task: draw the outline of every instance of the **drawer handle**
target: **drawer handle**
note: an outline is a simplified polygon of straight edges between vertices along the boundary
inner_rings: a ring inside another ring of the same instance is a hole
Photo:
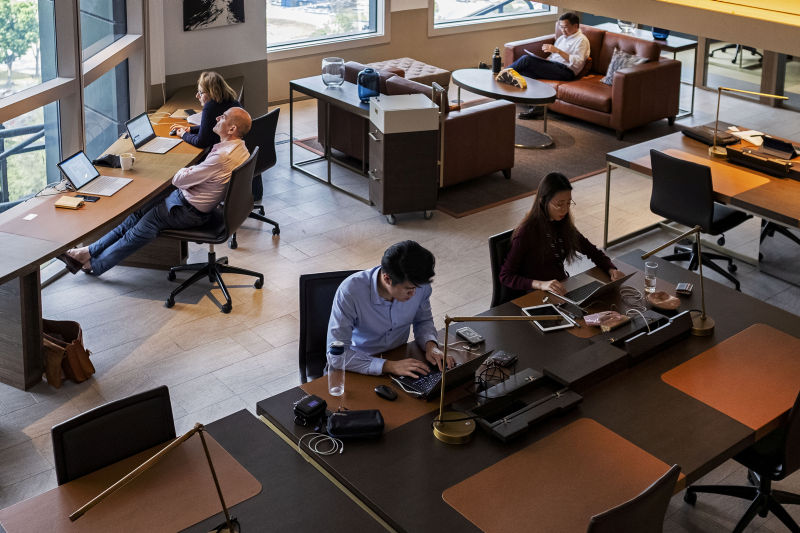
[[[369,135],[370,139],[376,142],[381,142],[381,139],[380,139],[373,134],[373,132],[368,132],[368,137]]]
[[[376,181],[376,182],[381,180],[381,178],[375,175],[376,170],[369,170],[367,173],[368,176],[371,180]]]

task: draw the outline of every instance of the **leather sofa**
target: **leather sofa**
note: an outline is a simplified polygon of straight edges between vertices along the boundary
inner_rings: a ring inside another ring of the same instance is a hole
[[[678,112],[680,83],[681,63],[661,56],[658,44],[634,37],[605,31],[591,26],[581,25],[581,30],[590,42],[590,60],[576,79],[568,82],[549,80],[540,80],[555,86],[557,93],[557,100],[549,106],[551,110],[615,130],[617,137],[621,139],[625,131],[665,117],[672,124]],[[509,65],[523,54],[525,49],[542,57],[548,56],[541,48],[546,43],[552,44],[561,33],[556,24],[556,34],[525,40],[510,42],[504,45],[504,65]],[[618,70],[614,75],[612,86],[602,83],[615,48],[649,59],[646,63]]]
[[[444,121],[443,175],[439,187],[444,187],[499,171],[508,179],[514,164],[514,147],[516,106],[508,101],[498,100],[450,111],[449,105],[443,107],[448,111]],[[351,157],[362,161],[367,146],[368,120],[338,108],[331,106],[331,147]],[[431,98],[431,87],[405,78],[391,71],[380,71],[380,93],[390,95],[422,93]],[[347,62],[345,66],[345,80],[355,84],[358,74],[365,66],[355,62]],[[323,106],[318,106],[318,134],[324,144],[325,115]]]

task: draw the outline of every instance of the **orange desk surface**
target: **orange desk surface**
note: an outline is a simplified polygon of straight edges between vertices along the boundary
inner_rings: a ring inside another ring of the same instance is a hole
[[[764,324],[755,324],[662,375],[663,381],[749,427],[757,432],[757,438],[775,427],[779,420],[792,406],[800,389],[800,339]]]
[[[482,530],[489,533],[519,532],[585,532],[591,517],[635,497],[666,472],[669,466],[592,419],[582,418],[444,491],[442,497],[448,504]]]

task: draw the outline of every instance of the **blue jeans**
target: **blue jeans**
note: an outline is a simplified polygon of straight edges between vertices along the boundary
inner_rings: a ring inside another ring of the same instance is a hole
[[[522,75],[530,78],[567,81],[572,81],[575,77],[575,73],[568,67],[564,64],[537,57],[536,58],[526,53],[509,66]]]
[[[166,191],[132,214],[118,226],[90,246],[89,250],[91,257],[91,274],[99,276],[148,243],[156,239],[162,229],[182,229],[200,226],[207,221],[210,215],[201,213],[185,203],[178,189]]]

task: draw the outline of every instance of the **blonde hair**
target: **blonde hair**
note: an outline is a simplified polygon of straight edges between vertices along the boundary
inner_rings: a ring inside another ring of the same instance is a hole
[[[198,84],[201,90],[209,96],[214,102],[220,103],[237,99],[237,94],[218,73],[211,71],[203,71],[198,80]]]

